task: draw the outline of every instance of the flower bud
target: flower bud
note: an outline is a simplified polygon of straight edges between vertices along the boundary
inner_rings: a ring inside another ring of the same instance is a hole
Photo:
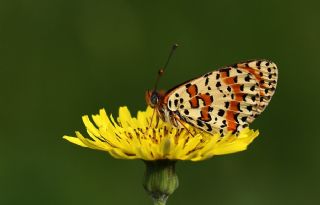
[[[179,184],[178,179],[178,177],[175,172],[175,161],[165,160],[158,160],[156,161],[145,161],[146,166],[146,170],[144,178],[143,185],[148,194],[151,196],[154,201],[155,204],[165,204],[169,196],[177,189]]]

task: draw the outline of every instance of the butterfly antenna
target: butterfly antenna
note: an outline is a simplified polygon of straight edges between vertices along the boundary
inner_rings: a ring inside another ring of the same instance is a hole
[[[164,72],[167,67],[169,63],[171,58],[172,58],[174,52],[179,45],[178,44],[174,44],[171,49],[170,53],[165,64],[163,68],[159,69],[158,74],[154,88],[154,91],[157,90],[158,83],[160,79],[160,78]]]

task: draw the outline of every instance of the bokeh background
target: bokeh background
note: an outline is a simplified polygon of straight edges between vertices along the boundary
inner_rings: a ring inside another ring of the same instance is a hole
[[[145,165],[140,161],[115,160],[105,153],[82,148],[64,141],[62,135],[72,135],[75,130],[84,131],[81,115],[97,113],[102,106],[110,113],[117,115],[119,105],[127,105],[133,113],[145,108],[144,92],[153,86],[158,69],[164,64],[172,44],[176,42],[180,45],[165,75],[161,80],[161,87],[167,89],[187,80],[222,66],[253,58],[267,58],[277,63],[280,71],[278,89],[269,107],[250,127],[260,130],[261,134],[246,152],[213,158],[200,163],[178,162],[177,169],[180,179],[180,187],[169,200],[168,204],[187,204],[251,205],[316,204],[320,202],[320,169],[319,102],[319,89],[320,6],[319,1],[280,1],[276,0],[260,1],[251,0],[237,1],[184,1],[74,0],[0,0],[0,88],[1,92],[0,151],[0,205],[30,204],[35,205],[54,205],[151,204],[141,185]]]

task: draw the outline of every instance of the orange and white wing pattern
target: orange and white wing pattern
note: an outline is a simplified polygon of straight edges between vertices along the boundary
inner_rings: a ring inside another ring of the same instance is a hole
[[[235,133],[246,127],[265,109],[274,93],[277,85],[278,72],[276,64],[267,60],[253,60],[232,65],[206,74],[170,90],[165,98],[168,109],[177,115],[181,120],[210,133],[214,133],[218,132],[225,135],[229,130]]]

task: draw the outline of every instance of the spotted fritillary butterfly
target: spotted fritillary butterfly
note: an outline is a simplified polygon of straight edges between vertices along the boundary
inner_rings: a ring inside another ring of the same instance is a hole
[[[276,89],[278,74],[278,70],[276,64],[267,60],[251,60],[239,63],[213,71],[179,85],[166,92],[160,92],[156,90],[146,92],[146,99],[148,104],[156,110],[158,117],[169,123],[180,128],[185,122],[204,131],[212,134],[217,133],[225,134],[230,131],[236,133],[248,126],[249,123],[253,122],[256,117],[260,115],[269,103]]]

